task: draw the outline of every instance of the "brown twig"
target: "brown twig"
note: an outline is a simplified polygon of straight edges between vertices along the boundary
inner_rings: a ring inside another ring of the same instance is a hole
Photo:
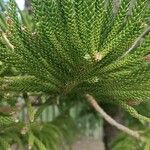
[[[97,102],[91,95],[87,94],[85,96],[87,100],[94,108],[107,122],[113,126],[114,126],[118,129],[124,132],[125,133],[126,133],[131,136],[138,140],[143,141],[141,142],[145,142],[145,138],[140,136],[140,134],[136,131],[134,131],[117,122],[112,118],[101,108]]]
[[[2,33],[2,36],[8,47],[14,50],[14,46],[11,44],[5,33]]]
[[[125,57],[128,53],[129,53],[135,48],[138,46],[139,46],[141,39],[145,37],[150,31],[150,26],[148,26],[142,34],[138,37],[130,48],[125,52],[121,58]]]

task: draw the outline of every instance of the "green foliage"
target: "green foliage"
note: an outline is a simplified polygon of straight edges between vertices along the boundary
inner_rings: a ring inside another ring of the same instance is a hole
[[[150,7],[147,0],[137,0],[132,5],[130,0],[122,0],[118,10],[114,12],[113,0],[104,1],[106,0],[51,0],[47,1],[39,0],[32,0],[32,16],[23,11],[19,10],[14,1],[10,0],[8,6],[4,6],[0,3],[2,10],[0,13],[0,25],[1,29],[0,46],[0,95],[4,96],[5,94],[13,92],[20,93],[42,92],[42,94],[50,94],[50,101],[56,102],[58,97],[65,102],[60,105],[60,110],[62,109],[65,115],[69,109],[63,110],[63,104],[68,108],[72,107],[72,102],[77,97],[71,98],[76,94],[79,99],[83,100],[84,94],[88,93],[92,95],[101,102],[113,103],[119,105],[129,112],[134,117],[142,121],[150,122],[150,119],[139,114],[129,103],[137,103],[149,101],[150,97],[150,59],[148,59],[150,51],[150,34],[146,35],[144,40],[137,44],[134,48],[129,50],[137,39],[148,27],[147,21],[150,14]],[[50,124],[52,130],[48,131],[46,123],[43,128],[46,135],[39,134],[40,132],[31,130],[28,134],[28,138],[25,143],[29,140],[29,144],[36,147],[32,149],[51,149],[58,149],[53,145],[49,145],[48,139],[52,138],[51,140],[56,141],[57,137],[50,137],[47,133],[56,131],[54,126]],[[49,102],[47,100],[39,109],[38,114],[42,111]],[[18,133],[20,131],[18,127],[18,131],[14,135],[19,138]],[[2,143],[3,148],[7,143]],[[7,123],[9,119],[5,118]],[[0,121],[4,119],[3,116]]]
[[[75,126],[74,122],[68,116],[67,118],[62,116],[59,117],[62,119],[56,118],[54,121],[45,123],[40,122],[28,124],[19,122],[17,123],[13,123],[9,121],[9,128],[6,124],[6,120],[5,122],[5,126],[2,126],[0,123],[0,145],[3,147],[0,147],[1,150],[7,150],[7,147],[9,147],[13,144],[11,143],[18,145],[19,149],[22,150],[22,147],[28,147],[28,149],[41,150],[45,150],[49,149],[58,150],[61,146],[62,150],[67,149],[67,144],[71,144],[74,137],[76,133]],[[68,129],[70,129],[73,128],[72,132],[69,132]]]
[[[146,1],[138,0],[133,7],[130,16],[127,17],[129,1],[122,1],[117,14],[113,15],[112,8],[113,10],[112,1],[107,3],[99,1],[70,1],[66,0],[62,1],[50,1],[46,2],[33,0],[32,5],[33,8],[32,25],[20,11],[21,15],[19,17],[17,11],[18,9],[13,1],[10,1],[10,6],[6,9],[7,13],[3,20],[6,24],[6,29],[2,31],[1,44],[1,61],[16,68],[20,74],[15,77],[5,77],[0,79],[1,87],[1,91],[11,91],[28,92],[41,91],[58,95],[76,92],[79,88],[83,94],[87,92],[96,96],[101,100],[128,101],[128,100],[137,101],[149,100],[149,62],[145,61],[144,57],[149,51],[149,35],[146,36],[145,42],[135,49],[124,56],[126,52],[139,35],[144,31],[147,17],[149,13],[147,3]],[[86,59],[87,54],[89,57]]]
[[[112,150],[121,150],[119,149],[126,150],[128,149],[133,150],[139,150],[143,149],[144,150],[148,150],[150,149],[149,140],[147,140],[147,142],[145,144],[138,142],[130,137],[129,137],[124,134],[120,134],[113,142],[111,145],[112,146]],[[144,136],[148,139],[150,138],[149,135],[150,132],[148,128],[147,131],[146,129],[143,133],[143,137]]]
[[[123,133],[118,134],[116,138],[114,138],[110,145],[111,145],[112,150],[120,150],[120,149],[124,150],[128,149],[135,150],[149,150],[150,148],[149,142],[150,138],[150,129],[148,124],[147,123],[139,124],[138,123],[136,119],[132,117],[127,113],[125,113],[124,119],[126,123],[126,125],[127,125],[131,128],[137,131],[139,131],[139,134],[143,136],[146,140],[146,141],[147,142],[143,143],[132,138],[128,136]],[[144,103],[140,105],[136,106],[136,109],[140,111],[145,115],[149,115],[149,109],[150,103],[148,102],[149,103]]]

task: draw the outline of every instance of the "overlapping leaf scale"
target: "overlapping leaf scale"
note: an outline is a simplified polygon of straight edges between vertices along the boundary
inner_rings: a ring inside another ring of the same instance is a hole
[[[34,8],[33,12],[33,16],[34,20],[33,20],[35,25],[35,29],[33,33],[31,33],[35,36],[33,36],[33,40],[35,40],[35,41],[34,45],[36,43],[40,49],[37,49],[40,51],[38,51],[41,56],[45,59],[46,59],[46,60],[49,64],[51,59],[49,58],[53,57],[55,58],[54,54],[53,56],[51,56],[50,53],[53,48],[52,45],[48,39],[47,41],[47,37],[45,34],[45,39],[43,35],[41,35],[41,33],[43,30],[42,26],[43,27],[42,22],[40,25],[40,23],[42,16],[44,19],[43,11],[42,13],[43,9],[43,5],[42,4],[40,8],[39,5],[40,7],[40,2],[38,1],[33,1],[32,3],[32,7]],[[41,11],[38,10],[41,9]],[[41,31],[40,29],[41,26]],[[51,57],[49,57],[50,55]],[[37,11],[34,11],[35,10]]]
[[[15,76],[13,77],[8,77],[0,78],[0,89],[5,92],[8,91],[15,91],[22,92],[20,91],[29,92],[38,92],[42,91],[47,92],[56,92],[56,86],[52,84],[44,82],[42,82],[42,81],[38,79],[33,76]]]
[[[64,82],[62,83],[66,82],[67,78],[69,78],[70,72],[68,74],[68,70],[71,69],[65,66],[67,65],[63,65],[67,63],[68,62],[64,63],[63,61],[61,62],[59,61],[64,59],[58,58],[60,59],[58,59],[56,54],[53,55],[53,53],[51,56],[50,49],[48,54],[47,52],[48,58],[49,60],[47,61],[43,55],[42,57],[43,53],[41,55],[41,51],[40,50],[37,54],[37,49],[44,51],[45,49],[45,51],[49,48],[54,49],[54,47],[52,47],[51,48],[50,43],[43,43],[44,40],[40,39],[42,37],[35,37],[38,35],[34,35],[36,36],[32,38],[34,39],[31,39],[29,38],[30,41],[28,41],[32,46],[32,50],[31,50],[34,55],[45,67],[49,74],[52,74],[52,76],[55,80],[55,78],[60,81],[58,83]],[[63,79],[62,77],[63,75]]]
[[[149,88],[150,82],[149,73],[146,68],[144,73],[142,70],[143,74],[139,72],[138,76],[136,72],[134,75],[135,76],[128,76],[128,72],[127,71],[127,76],[126,78],[121,75],[120,76],[120,77],[117,76],[116,78],[112,76],[112,77],[108,75],[107,77],[106,75],[96,81],[93,81],[97,83],[86,83],[82,84],[78,87],[80,92],[82,91],[83,93],[86,92],[90,93],[94,95],[102,101],[111,102],[111,100],[126,101],[140,101],[138,102],[144,101],[148,101],[150,96]],[[146,72],[147,78],[145,78],[145,72]]]
[[[150,122],[150,119],[147,117],[143,116],[136,111],[130,104],[137,105],[142,102],[146,100],[149,100],[150,94],[149,90],[143,90],[143,92],[140,88],[140,90],[133,90],[134,89],[132,86],[132,90],[130,89],[124,89],[124,84],[122,84],[122,87],[114,88],[115,83],[117,87],[117,82],[113,82],[113,84],[107,84],[110,85],[106,87],[104,82],[104,85],[97,85],[96,87],[95,83],[93,87],[90,83],[89,86],[86,82],[86,84],[84,84],[83,88],[79,87],[79,91],[84,93],[88,93],[87,92],[93,95],[97,100],[98,101],[106,103],[110,103],[114,104],[119,105],[134,117],[142,121]],[[145,97],[145,99],[142,98]]]
[[[75,6],[76,16],[76,20],[79,33],[80,39],[81,37],[82,42],[85,46],[87,49],[86,42],[86,37],[85,39],[86,30],[85,21],[84,20],[85,8],[83,4],[85,2],[82,0],[77,0],[79,1],[75,1]]]
[[[23,32],[21,36],[20,34],[20,39],[24,39],[22,41],[24,47],[29,50],[29,52],[31,56],[31,57],[35,57],[35,60],[36,58],[39,62],[39,63],[43,65],[43,69],[46,69],[47,72],[52,73],[53,70],[50,68],[49,69],[49,65],[46,61],[42,56],[40,53],[40,50],[42,47],[36,37],[32,36],[32,33],[31,33],[26,29],[21,32]]]
[[[63,75],[58,73],[59,71],[58,66],[56,69],[54,66],[52,62],[52,61],[55,57],[52,58],[52,55],[51,58],[51,63],[47,61],[43,55],[43,52],[41,55],[41,48],[44,52],[44,50],[47,50],[48,46],[47,48],[42,44],[45,44],[41,41],[40,40],[38,36],[39,35],[32,36],[28,35],[30,36],[26,38],[28,38],[28,42],[31,46],[32,45],[31,53],[32,52],[35,58],[36,57],[39,61],[46,69],[48,73],[52,75],[52,77],[58,79],[56,80],[60,80],[61,79],[60,75]],[[52,50],[54,48],[52,47],[51,47]],[[37,53],[37,49],[39,50]],[[56,62],[56,61],[57,60],[53,61]],[[48,47],[50,48],[50,46]],[[56,70],[57,68],[57,72]],[[60,69],[60,66],[59,67]]]
[[[150,80],[149,78],[144,78],[143,74],[145,73],[141,74],[141,76],[137,78],[136,75],[136,74],[131,76],[131,77],[129,76],[119,77],[119,79],[117,75],[116,78],[114,74],[114,76],[109,76],[105,78],[102,78],[98,80],[97,86],[104,86],[109,89],[112,88],[112,89],[116,88],[120,89],[118,88],[121,88],[121,86],[125,89],[132,89],[134,87],[135,87],[134,89],[140,89],[141,87],[141,90],[147,89],[147,91],[149,87],[144,85],[148,85]],[[148,71],[147,75],[149,73]],[[110,88],[109,86],[110,83]]]
[[[140,91],[143,92],[148,92],[149,89],[150,79],[148,80],[141,77],[141,81],[140,79],[132,78],[126,78],[122,79],[114,78],[107,78],[106,76],[106,79],[100,79],[94,83],[88,83],[84,84],[86,83],[81,84],[78,88],[80,89],[80,88],[84,91],[94,92],[97,93],[102,94],[100,93],[105,93],[107,97],[107,92],[109,92],[113,93],[113,91],[129,91],[134,89],[134,91],[138,91],[140,95]],[[127,97],[123,98],[126,99],[126,98]]]
[[[35,11],[35,12],[34,11],[35,17],[35,21],[38,20],[37,25],[36,24],[37,29],[36,31],[39,35],[39,39],[41,35],[41,37],[40,41],[44,41],[43,45],[45,42],[48,47],[45,48],[47,49],[41,50],[43,55],[46,51],[46,57],[51,57],[54,61],[54,63],[51,62],[53,62],[50,58],[49,60],[54,67],[54,69],[57,69],[60,75],[61,73],[64,77],[65,79],[66,74],[69,75],[70,75],[70,69],[72,69],[72,64],[65,50],[61,44],[62,43],[58,41],[56,34],[56,30],[53,23],[51,23],[54,18],[56,17],[56,13],[57,13],[55,9],[56,5],[57,4],[52,1],[48,2],[41,2],[40,0],[38,5],[36,2],[33,2],[33,7]],[[36,14],[39,12],[36,12],[39,8],[39,6],[41,10],[38,17]],[[49,13],[49,16],[46,14]],[[48,48],[51,46],[51,49]],[[42,5],[42,10],[41,8]],[[47,7],[44,7],[45,6]],[[53,12],[54,11],[56,12]],[[44,45],[43,46],[44,48]]]
[[[122,68],[121,70],[117,70],[109,74],[108,73],[108,77],[112,77],[118,79],[116,78],[121,79],[132,79],[134,78],[138,80],[139,82],[143,80],[144,78],[144,82],[145,81],[149,79],[150,68],[150,64],[148,62],[144,62],[142,63],[141,61],[141,63],[131,66],[124,67],[124,69]]]
[[[31,65],[26,62],[28,61],[24,61],[24,58],[18,55],[16,54],[18,53],[13,53],[9,51],[8,53],[5,48],[4,51],[1,51],[1,55],[0,58],[3,62],[16,68],[19,73],[23,74],[21,75],[28,74],[32,75],[37,76],[36,69],[36,68],[33,67],[32,69],[31,66],[28,65]],[[54,82],[49,82],[52,84],[58,86],[58,84],[56,82],[52,83]],[[41,78],[40,80],[45,82],[45,81],[42,77],[42,76],[41,74]],[[40,71],[38,70],[37,70],[38,73]],[[39,75],[38,78],[40,77]]]
[[[130,2],[128,0],[122,1],[117,15],[113,17],[112,2],[110,0],[108,4],[102,0],[87,1],[63,0],[52,1],[32,0],[34,24],[35,29],[33,32],[21,24],[16,12],[16,7],[12,2],[9,13],[11,20],[6,21],[8,22],[7,30],[12,34],[8,34],[7,37],[11,45],[4,46],[4,39],[1,37],[1,52],[0,59],[4,62],[10,64],[12,63],[22,74],[29,74],[34,76],[23,76],[7,78],[0,78],[0,83],[2,86],[3,90],[32,91],[57,92],[57,87],[61,87],[60,83],[67,86],[66,89],[70,91],[82,93],[90,93],[97,97],[103,101],[113,99],[118,105],[120,100],[126,102],[131,100],[140,102],[149,100],[150,94],[149,90],[150,80],[150,66],[149,61],[144,60],[144,56],[149,53],[149,34],[146,38],[145,42],[123,57],[121,57],[128,49],[139,35],[144,29],[143,23],[148,15],[149,13],[146,0],[137,0],[136,5],[132,8],[132,12],[131,16],[126,17],[128,8]],[[86,67],[88,63],[84,58],[87,53],[93,55],[96,51],[100,51],[103,59],[97,63],[91,68]],[[143,117],[137,115],[137,113],[123,103],[121,105],[127,109],[134,116],[139,119]],[[82,67],[87,71],[91,72],[86,74],[80,70]],[[74,85],[74,80],[78,80],[80,83]],[[76,72],[82,72],[79,76]]]
[[[83,1],[83,5],[82,3],[84,9],[83,16],[84,25],[85,29],[84,35],[86,48],[87,48],[87,53],[91,54],[95,52],[96,50],[95,44],[94,33],[94,29],[96,13],[96,4],[95,6],[96,0],[91,1],[89,0],[86,1]]]
[[[74,48],[70,50],[72,51],[74,58],[75,56],[76,61],[80,63],[78,64],[82,64],[84,62],[82,61],[85,54],[86,49],[84,44],[83,44],[81,39],[79,35],[77,23],[76,18],[75,6],[74,1],[64,0],[61,1],[61,5],[63,12],[65,21],[66,29],[67,29],[66,31],[68,36],[70,40],[70,43],[69,44]]]
[[[146,12],[146,1],[142,2],[141,1],[140,5],[136,5],[136,8],[133,9],[137,12],[132,14],[130,18],[128,18],[128,19],[125,26],[122,29],[117,35],[117,37],[116,37],[103,47],[102,56],[105,57],[100,63],[100,67],[101,67],[110,63],[118,58],[125,53],[125,52],[132,44],[139,35],[139,34],[143,32],[144,28],[142,21],[144,21],[144,15]]]
[[[103,47],[105,39],[107,39],[108,34],[111,30],[114,24],[115,18],[113,10],[113,2],[112,0],[108,0],[104,9],[104,13],[103,20],[101,28],[100,38],[98,50],[99,52],[101,49],[101,47]]]
[[[109,97],[110,102],[111,100],[126,101],[132,101],[139,102],[148,101],[150,100],[149,96],[150,98],[150,93],[147,89],[147,92],[146,90],[142,91],[141,89],[139,90],[135,90],[127,89],[129,90],[123,89],[122,90],[118,87],[115,91],[113,88],[113,87],[112,85],[112,89],[107,89],[107,87],[102,90],[96,91],[91,92],[95,94],[93,95],[96,95],[100,97]],[[144,96],[146,100],[143,100],[143,98]],[[106,100],[102,98],[102,101],[104,101]],[[102,87],[103,89],[103,86]]]
[[[66,36],[64,32],[63,33],[61,27],[60,29],[61,23],[65,29],[65,27],[64,26],[59,17],[61,17],[60,14],[58,14],[59,9],[56,2],[51,4],[51,5],[49,3],[51,2],[45,4],[51,6],[52,5],[52,8],[45,7],[48,9],[43,12],[48,13],[49,13],[49,17],[50,16],[47,21],[49,24],[46,25],[49,26],[50,26],[52,30],[53,33],[55,34],[56,38],[59,42],[61,47],[60,47],[61,49],[52,52],[55,53],[56,53],[57,61],[61,61],[60,62],[58,65],[59,68],[61,65],[60,75],[62,71],[63,72],[65,73],[63,74],[61,75],[65,77],[65,74],[67,75],[66,80],[69,76],[72,77],[73,72],[72,72],[74,68],[74,63],[72,62],[72,58],[69,57],[71,56],[67,53],[70,53],[68,47],[67,42],[64,42],[65,36]],[[59,69],[58,67],[57,69]],[[45,23],[45,20],[44,21]]]
[[[36,48],[34,41],[32,44],[32,38],[31,40],[32,35],[33,34],[24,27],[22,27],[19,21],[19,18],[17,17],[16,8],[14,4],[11,4],[12,7],[9,8],[11,8],[10,13],[11,18],[13,18],[12,21],[13,21],[10,29],[11,31],[11,37],[10,41],[14,46],[14,51],[22,57],[24,58],[24,62],[25,60],[29,65],[28,67],[30,68],[32,73],[36,76],[38,75],[38,77],[42,79],[42,78],[49,81],[53,82],[57,82],[57,80],[55,78],[47,68],[47,66],[45,66],[45,60],[43,63],[43,60],[39,54],[41,53],[37,53],[36,49],[37,47]]]
[[[128,25],[128,28],[125,32],[123,29],[122,34],[119,34],[117,40],[113,42],[111,47],[108,47],[106,51],[109,50],[107,51],[111,50],[111,52],[106,55],[106,56],[102,61],[101,63],[101,67],[113,62],[114,61],[118,58],[125,53],[134,41],[139,35],[143,31],[142,29],[144,28],[141,28],[140,24],[136,24],[136,22],[134,25],[129,27]],[[105,52],[101,54],[103,55],[102,56],[104,55],[105,57]]]
[[[135,105],[140,103],[146,100],[149,100],[150,94],[149,90],[145,91],[147,90],[142,91],[141,89],[139,90],[127,89],[123,89],[124,84],[122,85],[122,89],[120,88],[118,88],[115,90],[113,89],[115,84],[114,82],[113,85],[109,84],[109,89],[107,85],[106,89],[104,84],[104,86],[102,85],[97,87],[93,87],[93,91],[92,89],[91,91],[92,87],[90,87],[89,91],[87,87],[86,92],[87,92],[95,96],[97,100],[107,103],[111,103],[115,104],[119,105],[118,104],[128,112],[134,117],[142,121],[150,122],[150,119],[147,117],[143,116],[136,111],[133,107],[127,104],[128,103],[135,104]],[[145,97],[145,99],[142,98]],[[115,86],[117,87],[117,85]]]
[[[1,49],[1,52],[0,59],[4,64],[5,62],[5,65],[16,67],[19,72],[23,74],[25,73],[29,73],[30,71],[30,69],[25,66],[29,65],[23,61],[22,57],[20,57],[16,54],[9,51],[6,50],[8,49]]]
[[[101,69],[99,69],[99,76],[102,75],[104,75],[112,72],[116,72],[116,73],[121,70],[128,69],[129,69],[133,70],[133,66],[138,66],[138,65],[146,63],[146,61],[144,57],[148,54],[150,53],[149,47],[150,43],[150,34],[148,34],[145,38],[144,42],[137,48],[133,50],[123,58],[122,58],[118,60],[113,63],[112,63]],[[139,69],[142,69],[142,67],[139,67]]]
[[[65,78],[65,75],[63,71],[62,73],[62,68],[65,68],[61,66],[64,64],[62,63],[61,62],[59,57],[58,59],[56,52],[55,54],[50,50],[55,50],[55,49],[50,42],[47,41],[47,39],[46,34],[45,36],[43,32],[41,33],[36,33],[35,37],[32,38],[34,39],[32,39],[34,43],[40,50],[38,54],[35,55],[38,55],[36,56],[41,55],[42,58],[41,58],[43,62],[46,66],[46,67],[53,76],[59,80],[61,79],[61,82],[64,82]],[[61,77],[64,75],[64,78]]]
[[[95,47],[96,51],[99,51],[99,47],[100,35],[102,28],[101,29],[102,24],[103,20],[102,22],[104,15],[105,10],[104,12],[105,6],[105,0],[96,0],[95,7],[95,16],[94,25],[94,29],[93,33],[95,40]]]
[[[50,17],[51,22],[53,30],[54,31],[56,36],[58,40],[61,44],[63,48],[64,52],[66,56],[66,57],[70,63],[70,65],[74,66],[75,61],[74,63],[73,61],[75,60],[71,50],[72,49],[70,43],[69,39],[66,32],[67,31],[65,23],[65,19],[63,15],[64,15],[63,12],[61,5],[61,3],[57,1],[53,1],[54,4],[53,4],[51,9],[49,7],[49,12],[46,13],[50,13],[49,17]],[[52,2],[47,2],[47,5],[51,5],[50,4],[48,4]],[[50,11],[50,9],[51,10],[51,14]]]
[[[60,59],[64,60],[65,62],[64,62],[64,65],[67,67],[67,65],[65,63],[68,63],[69,64],[69,61],[66,60],[69,59],[67,55],[65,52],[61,44],[58,40],[56,36],[55,33],[56,32],[54,28],[54,25],[50,21],[52,21],[52,19],[57,16],[55,16],[56,12],[53,12],[55,9],[54,8],[57,7],[55,6],[56,4],[54,5],[54,3],[49,3],[49,5],[47,3],[42,4],[43,2],[42,2],[40,6],[43,6],[43,8],[41,12],[41,15],[42,16],[41,19],[39,20],[41,22],[39,23],[39,28],[43,28],[44,33],[46,33],[47,37],[49,40],[53,44],[53,46],[57,52],[58,52],[56,53],[58,56],[57,57],[59,57],[59,55],[63,57],[60,57]],[[48,5],[47,7],[44,7],[46,4]],[[46,14],[49,13],[49,16],[47,16]],[[50,6],[49,8],[48,6]],[[54,53],[54,50],[53,53]],[[51,16],[49,17],[49,16]],[[44,6],[43,6],[44,5]],[[58,55],[59,54],[59,55]]]
[[[123,102],[118,102],[120,103],[120,107],[121,106],[131,115],[135,118],[136,118],[142,122],[144,121],[149,122],[150,122],[150,118],[147,118],[150,116],[147,117],[140,114],[132,107]]]
[[[123,25],[125,21],[126,16],[127,18],[127,13],[129,9],[129,6],[131,1],[129,0],[122,0],[120,5],[119,8],[119,9],[114,19],[114,23],[111,28],[111,31],[107,33],[107,37],[104,41],[103,39],[103,44],[102,42],[103,45],[108,42],[112,42],[110,41],[113,40],[117,35]]]

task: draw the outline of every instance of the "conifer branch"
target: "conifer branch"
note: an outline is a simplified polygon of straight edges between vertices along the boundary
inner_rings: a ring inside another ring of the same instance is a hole
[[[129,49],[125,52],[121,58],[125,57],[125,56],[138,46],[140,43],[140,42],[142,39],[143,38],[150,32],[150,26],[148,26],[145,30],[135,41]]]
[[[133,137],[138,140],[143,141],[141,142],[145,142],[145,141],[144,137],[140,136],[140,134],[136,131],[134,131],[121,124],[117,122],[112,118],[104,111],[93,97],[94,96],[92,96],[88,94],[85,95],[85,96],[87,100],[94,108],[108,123],[115,127],[119,130],[122,131],[127,134]]]
[[[10,42],[5,33],[2,33],[2,38],[3,36],[5,43],[6,41],[7,46],[13,50],[14,48],[14,47]]]

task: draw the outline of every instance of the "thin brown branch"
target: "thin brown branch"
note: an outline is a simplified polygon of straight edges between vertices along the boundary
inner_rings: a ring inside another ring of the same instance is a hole
[[[136,131],[132,130],[121,124],[117,122],[112,118],[101,108],[97,102],[91,95],[87,94],[85,96],[87,100],[94,108],[107,122],[113,126],[114,126],[118,129],[124,132],[125,133],[126,133],[131,136],[138,140],[143,141],[141,142],[145,142],[145,141],[144,137],[141,137],[139,133]]]
[[[2,36],[8,47],[14,50],[14,46],[11,44],[5,33],[2,33]]]
[[[11,115],[16,113],[16,109],[12,108],[8,106],[3,106],[1,107],[0,108],[0,113],[5,114]]]
[[[129,53],[135,48],[138,46],[139,46],[141,39],[145,37],[150,31],[150,26],[148,26],[142,34],[137,38],[133,44],[128,50],[128,51],[125,52],[121,58],[125,57],[128,53]]]

